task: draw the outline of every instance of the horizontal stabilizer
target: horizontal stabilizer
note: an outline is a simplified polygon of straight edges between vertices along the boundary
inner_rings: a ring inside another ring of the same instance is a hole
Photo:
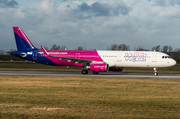
[[[6,52],[12,54],[13,54],[17,56],[24,57],[26,56],[26,53],[22,53],[12,52]]]

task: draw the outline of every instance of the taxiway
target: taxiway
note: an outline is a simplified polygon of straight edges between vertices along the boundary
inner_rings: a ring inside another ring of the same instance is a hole
[[[90,72],[88,73],[90,74],[84,75],[83,75],[79,72],[58,72],[42,71],[0,71],[0,75],[4,75],[21,76],[47,76],[64,77],[92,77],[109,78],[153,78],[170,79],[180,79],[180,74],[159,74],[158,76],[154,76],[152,72],[152,74],[150,73],[126,73],[120,72],[121,73],[114,72],[116,73],[112,72],[108,72],[102,73],[104,72],[97,74],[99,75],[95,75]]]

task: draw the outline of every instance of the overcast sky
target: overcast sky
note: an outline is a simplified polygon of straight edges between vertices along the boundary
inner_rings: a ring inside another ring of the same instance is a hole
[[[114,44],[125,44],[130,46],[133,51],[134,47],[143,46],[147,49],[151,49],[153,46],[162,45],[160,46],[168,45],[174,48],[180,48],[180,0],[0,0],[0,49],[8,50],[14,48],[12,49],[16,49],[13,30],[12,29],[13,26],[20,26],[25,33],[34,45],[39,48],[40,45],[50,47],[54,44],[60,45],[64,45],[73,51],[76,47],[76,43],[78,42],[79,46],[83,46],[85,41],[87,49],[94,48],[101,50],[106,50],[109,45]]]

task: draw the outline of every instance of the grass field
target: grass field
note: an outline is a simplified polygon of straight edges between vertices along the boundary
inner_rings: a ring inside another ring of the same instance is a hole
[[[97,78],[63,77],[56,77],[14,76],[0,76],[0,118],[43,118],[83,119],[92,118],[158,118],[180,118],[180,85],[180,80],[176,79],[127,79],[111,78],[113,79],[105,78]]]

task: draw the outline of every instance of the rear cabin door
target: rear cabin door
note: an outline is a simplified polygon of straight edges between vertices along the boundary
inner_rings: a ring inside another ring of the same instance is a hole
[[[80,53],[76,53],[76,54],[75,58],[78,59],[80,59]]]
[[[37,55],[38,51],[34,51],[33,54],[33,60],[37,60]]]
[[[122,59],[121,55],[118,55],[117,58],[117,62],[121,62],[122,60]]]

